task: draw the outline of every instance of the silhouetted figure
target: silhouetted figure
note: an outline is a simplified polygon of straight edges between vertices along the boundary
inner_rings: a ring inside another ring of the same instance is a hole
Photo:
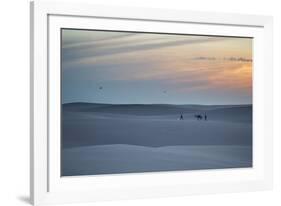
[[[202,115],[194,115],[195,118],[197,118],[197,120],[202,120],[203,116],[202,118]]]
[[[101,90],[104,88],[101,86],[98,88]]]
[[[183,120],[184,119],[182,113],[180,116],[180,120]]]
[[[207,115],[205,113],[204,118],[206,122],[207,120]]]

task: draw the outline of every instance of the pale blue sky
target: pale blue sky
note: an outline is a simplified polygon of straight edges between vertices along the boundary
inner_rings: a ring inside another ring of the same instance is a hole
[[[173,104],[252,104],[252,39],[248,38],[215,37],[207,36],[177,35],[138,33],[63,29],[62,34],[62,97],[63,103],[74,102],[86,102],[128,104],[150,104],[154,103]]]

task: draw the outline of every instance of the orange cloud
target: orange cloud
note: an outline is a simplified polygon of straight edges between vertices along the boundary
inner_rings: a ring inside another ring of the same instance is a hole
[[[252,65],[251,63],[247,63],[245,64],[236,65],[238,66],[235,68],[222,70],[219,74],[215,74],[208,77],[209,82],[212,88],[213,87],[217,87],[229,89],[234,89],[251,91],[252,89]]]

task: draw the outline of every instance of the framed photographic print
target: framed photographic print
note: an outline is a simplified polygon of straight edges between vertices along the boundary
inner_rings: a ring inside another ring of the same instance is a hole
[[[150,9],[129,8],[67,3],[31,2],[31,9],[31,184],[31,198],[34,205],[44,204],[172,196],[226,192],[235,192],[271,189],[272,183],[272,18],[265,16],[244,15]]]

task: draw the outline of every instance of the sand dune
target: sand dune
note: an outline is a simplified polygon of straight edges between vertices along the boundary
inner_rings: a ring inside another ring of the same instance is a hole
[[[191,113],[215,111],[226,110],[235,114],[238,110],[238,112],[242,112],[251,111],[252,107],[251,105],[182,105],[160,104],[111,104],[89,103],[71,103],[63,105],[63,111],[86,112],[93,112],[104,113],[128,115],[143,115],[141,116],[148,115],[169,115],[173,114],[178,115],[181,113],[187,113],[185,114]]]
[[[180,113],[163,110],[162,115],[156,115],[156,105],[152,106],[151,116],[147,113],[150,106],[146,104],[146,115],[140,115],[140,109],[135,111],[129,109],[127,113],[121,114],[121,111],[115,113],[116,109],[110,110],[104,110],[105,105],[92,105],[88,104],[84,106],[79,105],[74,112],[75,105],[71,105],[71,109],[67,106],[63,111],[63,147],[69,147],[110,144],[127,144],[157,147],[161,146],[182,145],[252,145],[251,106],[232,107],[220,108],[215,107],[211,110],[211,106],[207,106],[198,112],[198,108],[192,112],[191,107],[185,106],[189,113],[184,113],[184,120],[180,122],[179,117]],[[195,113],[208,113],[208,121],[197,121],[194,117]],[[110,109],[114,108],[111,104]],[[136,107],[141,108],[138,104]],[[169,108],[173,106],[168,105]],[[157,112],[160,111],[158,107]]]
[[[74,103],[63,105],[62,120],[62,139],[63,175],[75,175],[106,174],[130,172],[181,170],[225,168],[242,167],[250,167],[252,163],[252,105],[215,105],[211,106],[197,105],[118,105],[106,104]],[[208,120],[196,120],[193,114],[204,114],[208,114]],[[180,113],[184,115],[184,120],[179,120]]]
[[[169,171],[208,169],[238,168],[252,167],[252,151],[250,146],[176,146],[155,148],[130,145],[105,145],[82,147],[65,149],[63,152],[64,161],[62,167],[62,176],[84,175],[122,173],[141,172]]]

